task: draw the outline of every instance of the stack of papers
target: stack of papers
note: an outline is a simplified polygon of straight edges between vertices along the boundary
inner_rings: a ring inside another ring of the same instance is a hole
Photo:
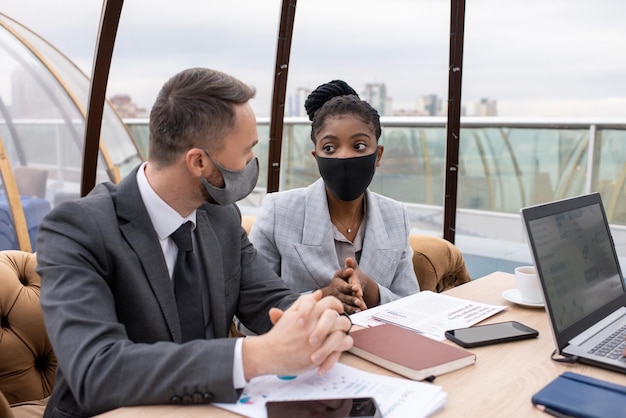
[[[241,415],[254,418],[267,418],[265,406],[267,401],[325,399],[359,397],[375,397],[384,418],[428,417],[444,407],[447,395],[439,385],[370,373],[339,363],[324,376],[318,376],[315,369],[297,376],[264,376],[253,379],[246,385],[239,400],[235,404],[218,403],[214,405]],[[430,338],[440,341],[445,339],[444,334],[446,330],[471,326],[503,310],[506,306],[489,305],[428,291],[423,291],[413,295],[351,315],[353,323],[365,327],[369,327],[390,323],[410,329]]]
[[[440,341],[445,340],[445,331],[455,329],[469,327],[503,310],[507,306],[489,305],[429,291],[422,291],[417,293],[394,301],[389,303],[368,309],[350,316],[353,323],[364,327],[376,326],[385,323],[390,323],[410,329],[430,338]]]
[[[360,397],[375,397],[384,418],[427,417],[444,407],[446,394],[441,387],[433,384],[380,375],[367,372],[339,363],[338,363],[324,376],[318,376],[316,369],[295,377],[263,376],[251,380],[245,388],[237,403],[232,404],[218,403],[214,405],[248,417],[259,418],[267,418],[265,403],[271,400],[297,400]]]

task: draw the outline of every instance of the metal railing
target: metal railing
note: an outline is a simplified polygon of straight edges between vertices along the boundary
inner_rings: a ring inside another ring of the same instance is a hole
[[[461,118],[459,185],[459,208],[509,213],[517,213],[521,207],[595,191],[602,194],[610,222],[626,226],[626,120],[511,119],[491,118]],[[413,117],[384,117],[381,143],[385,148],[381,165],[371,186],[373,190],[407,203],[438,206],[442,204],[445,154],[445,118]],[[319,177],[315,162],[310,152],[313,146],[309,138],[310,123],[304,118],[285,118],[283,159],[281,163],[281,190],[306,186]],[[258,118],[260,142],[256,150],[262,165],[258,187],[264,188],[266,183],[268,130],[269,118]],[[126,121],[142,147],[147,151],[147,121],[135,119]]]
[[[519,243],[525,242],[518,211],[522,207],[594,191],[601,192],[618,252],[622,257],[626,257],[626,120],[538,119],[490,118],[461,118],[458,202],[456,229],[463,239],[470,237]],[[409,209],[413,227],[418,231],[441,236],[443,228],[443,207],[446,119],[426,117],[384,117],[381,144],[385,147],[383,158],[371,185],[372,190],[405,203]],[[80,154],[79,147],[59,146],[68,142],[66,136],[70,135],[60,119],[34,122],[23,120],[15,124],[20,134],[21,154],[10,141],[6,144],[8,157],[13,163],[49,171],[45,198],[52,204],[77,196]],[[285,118],[280,180],[280,190],[307,186],[319,177],[315,160],[311,154],[310,123],[306,118]],[[241,204],[243,212],[255,213],[265,192],[268,155],[269,118],[258,118],[259,144],[255,150],[261,165],[261,174],[255,192]],[[143,155],[148,155],[148,119],[126,119],[126,123]],[[137,162],[136,154],[127,152],[130,146],[110,148],[122,174],[127,173]],[[7,127],[0,120],[0,136],[9,138]],[[106,173],[102,172],[99,181],[106,181]],[[18,154],[25,159],[18,164]]]
[[[458,194],[457,231],[465,235],[524,242],[518,210],[522,207],[596,191],[601,193],[620,255],[626,256],[626,119],[596,119],[465,117],[461,119]],[[380,142],[385,148],[382,160],[371,186],[372,190],[405,203],[410,209],[414,228],[438,234],[442,231],[442,213],[444,182],[446,119],[439,117],[382,117],[383,133]],[[310,125],[309,119],[287,117],[284,126],[280,182],[280,190],[306,186],[319,177],[315,161],[311,154]],[[263,194],[266,184],[269,118],[258,118],[259,144],[255,150],[262,166],[257,192]],[[148,145],[147,119],[126,120],[140,147],[146,150]],[[259,196],[254,196],[246,202],[253,206],[259,203]]]

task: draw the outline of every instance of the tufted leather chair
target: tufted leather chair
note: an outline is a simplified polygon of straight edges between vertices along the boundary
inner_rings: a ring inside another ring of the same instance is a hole
[[[56,368],[56,360],[45,329],[39,300],[40,294],[40,278],[36,271],[36,254],[14,250],[5,250],[0,253],[0,391],[12,406],[18,403],[33,405],[50,395],[53,387]],[[19,408],[12,408],[14,414],[18,416]]]
[[[414,234],[410,234],[410,244],[413,250],[413,266],[420,286],[420,290],[429,290],[435,292],[442,292],[462,284],[470,281],[470,276],[461,252],[456,246],[443,238],[433,236]]]
[[[14,418],[14,415],[10,407],[8,402],[2,393],[1,391],[0,394],[0,417],[7,418]]]
[[[253,215],[242,215],[242,225],[245,230],[249,236],[252,227],[255,220],[255,216]]]

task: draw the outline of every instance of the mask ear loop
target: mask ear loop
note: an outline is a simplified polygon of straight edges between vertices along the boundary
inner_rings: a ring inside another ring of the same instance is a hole
[[[572,355],[574,356],[563,356],[558,354],[556,349],[552,352],[551,356],[551,360],[562,363],[574,363],[578,362],[578,356]],[[556,356],[561,356],[559,357]]]

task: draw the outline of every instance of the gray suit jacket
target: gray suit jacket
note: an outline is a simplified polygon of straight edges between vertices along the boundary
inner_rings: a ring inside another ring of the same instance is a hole
[[[320,179],[308,187],[269,194],[264,198],[260,214],[256,218],[250,234],[250,239],[256,248],[268,261],[273,270],[283,279],[288,286],[298,292],[304,292],[327,286],[340,265],[336,253],[324,182]],[[366,227],[359,267],[379,284],[381,304],[419,291],[419,286],[413,269],[412,252],[409,241],[410,224],[407,212],[401,203],[366,190]]]
[[[239,394],[233,387],[233,364],[235,339],[226,338],[234,314],[248,327],[258,333],[266,332],[271,326],[267,313],[273,305],[285,309],[299,296],[284,285],[250,243],[241,224],[241,215],[236,205],[222,206],[206,204],[197,210],[197,236],[207,277],[215,339],[192,341],[181,345],[181,332],[174,294],[162,250],[138,189],[135,170],[118,185],[99,184],[86,198],[57,206],[41,224],[37,241],[38,272],[42,277],[41,300],[46,327],[58,360],[57,381],[46,411],[47,416],[87,416],[125,405],[183,402],[235,402]]]

